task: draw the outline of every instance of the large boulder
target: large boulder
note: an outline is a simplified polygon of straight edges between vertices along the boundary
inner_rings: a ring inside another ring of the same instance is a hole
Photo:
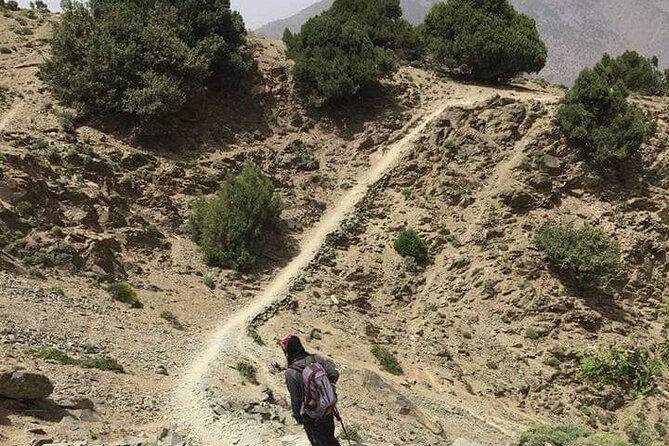
[[[53,385],[47,377],[42,374],[19,370],[8,371],[0,372],[0,397],[22,400],[34,400],[43,399],[51,395],[54,389]]]

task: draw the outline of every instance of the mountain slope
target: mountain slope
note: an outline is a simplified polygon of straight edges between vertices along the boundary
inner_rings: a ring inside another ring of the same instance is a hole
[[[570,83],[584,66],[591,65],[599,59],[604,52],[619,53],[627,49],[635,49],[645,54],[658,56],[662,65],[669,65],[669,48],[664,44],[669,38],[669,4],[661,0],[634,1],[620,0],[593,0],[589,1],[567,0],[557,2],[550,0],[512,0],[513,4],[520,10],[536,19],[539,30],[549,46],[549,62],[541,75],[552,81]],[[258,33],[271,38],[280,38],[286,27],[295,32],[309,18],[329,8],[334,0],[324,0],[287,19],[272,22],[258,29]],[[435,0],[403,0],[402,5],[407,19],[414,24],[420,23]]]

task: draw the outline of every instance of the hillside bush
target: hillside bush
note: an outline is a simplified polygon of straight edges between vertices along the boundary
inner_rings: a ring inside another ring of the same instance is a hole
[[[193,239],[203,252],[206,260],[211,266],[230,267],[244,272],[255,266],[260,248],[259,243],[264,232],[278,220],[281,209],[280,201],[270,180],[254,165],[246,165],[239,175],[228,177],[222,185],[218,193],[211,197],[198,199],[193,205],[190,217],[191,230]]]
[[[637,396],[646,396],[652,393],[656,386],[656,381],[661,377],[664,364],[662,360],[646,349],[634,346],[624,348],[615,346],[610,348],[582,354],[579,363],[579,373],[581,377],[586,379],[601,387],[611,386],[633,394]]]
[[[139,301],[137,293],[128,283],[124,282],[116,282],[111,284],[107,287],[107,291],[113,299],[126,304],[130,305],[131,308],[143,308],[143,304]]]
[[[651,124],[639,107],[627,101],[628,93],[621,82],[612,83],[593,69],[585,69],[580,74],[572,87],[567,93],[558,111],[558,122],[567,139],[582,146],[588,159],[596,164],[605,165],[615,164],[628,159],[636,152],[652,129]]]
[[[54,26],[54,31],[51,41],[51,57],[41,66],[41,75],[64,103],[88,110],[131,115],[144,125],[169,115],[176,114],[192,95],[205,89],[210,80],[246,69],[252,64],[245,50],[246,35],[242,18],[238,13],[231,11],[229,0],[215,0],[204,2],[192,0],[92,0],[85,2],[74,0],[64,0],[62,17]]]
[[[125,373],[124,367],[115,360],[107,357],[97,358],[86,358],[78,359],[70,357],[67,353],[55,348],[43,348],[33,353],[35,357],[56,362],[62,365],[71,365],[88,369],[96,369],[104,371],[111,371],[115,373]]]
[[[602,59],[594,68],[595,72],[606,79],[610,85],[621,81],[628,90],[647,95],[661,95],[667,93],[667,80],[664,73],[657,68],[658,61],[657,57],[649,58],[645,57],[634,51],[627,51],[617,57],[612,57],[608,54],[605,54]]]
[[[428,251],[425,243],[417,232],[413,230],[409,230],[405,229],[400,232],[394,243],[394,247],[397,253],[398,253],[403,257],[412,257],[420,264],[426,263],[428,259]]]
[[[329,10],[305,23],[297,35],[287,30],[284,35],[288,56],[295,60],[294,75],[297,82],[313,102],[320,103],[350,98],[367,91],[378,85],[380,80],[390,75],[396,70],[396,57],[408,60],[420,60],[423,46],[419,34],[402,16],[399,0],[336,0]]]
[[[20,9],[18,4],[17,1],[13,0],[7,0],[5,4],[5,8],[11,11],[17,11]]]
[[[618,243],[600,230],[585,223],[580,229],[569,225],[552,224],[540,232],[536,239],[536,244],[545,254],[550,264],[563,273],[581,289],[603,284],[617,274],[621,268],[621,256]]]
[[[371,352],[378,361],[382,369],[387,372],[398,376],[403,374],[403,370],[395,356],[389,350],[384,347],[378,345],[374,345]]]
[[[517,12],[507,0],[449,0],[435,4],[426,17],[422,30],[427,52],[433,62],[450,70],[457,71],[474,79],[490,82],[506,82],[521,73],[536,73],[544,68],[547,58],[547,49],[538,32],[533,19]]]
[[[577,440],[591,435],[592,431],[585,427],[574,425],[533,425],[522,434],[517,444],[519,446],[544,446],[548,444],[555,446],[570,446]]]

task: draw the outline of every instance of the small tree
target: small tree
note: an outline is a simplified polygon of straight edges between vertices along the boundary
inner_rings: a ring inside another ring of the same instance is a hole
[[[289,48],[289,52],[295,56],[294,76],[296,81],[303,89],[314,103],[320,103],[352,97],[377,85],[381,79],[392,72],[394,68],[393,52],[374,45],[368,36],[355,21],[350,21],[342,24],[325,13],[309,20],[302,28],[294,43]]]
[[[585,288],[604,283],[616,275],[621,268],[621,257],[618,243],[603,232],[586,224],[577,229],[569,225],[559,225],[555,224],[549,226],[538,234],[536,241],[537,246],[544,251],[550,264],[564,273],[580,288]]]
[[[10,10],[11,11],[17,11],[20,9],[18,4],[17,1],[13,0],[8,0],[5,4],[6,9]]]
[[[435,63],[451,70],[456,70],[475,79],[493,82],[506,82],[522,72],[532,73],[537,72],[544,68],[547,58],[547,49],[540,37],[533,19],[517,12],[507,0],[448,0],[448,2],[435,4],[427,16],[423,26],[423,32],[428,54]]]
[[[378,85],[381,79],[393,73],[396,69],[395,56],[412,60],[420,57],[422,44],[415,30],[402,16],[399,0],[335,0],[331,8],[319,16],[313,18],[303,25],[299,34],[294,34],[287,30],[284,35],[288,56],[295,60],[294,76],[297,82],[315,103],[351,98]]]
[[[198,199],[193,206],[190,217],[192,236],[204,254],[207,262],[212,266],[229,267],[240,270],[249,270],[256,264],[263,232],[277,221],[281,210],[280,200],[274,191],[271,181],[254,166],[247,164],[239,175],[227,178],[216,195],[209,198]]]
[[[602,59],[594,68],[595,72],[607,80],[610,85],[621,82],[628,90],[649,95],[659,95],[666,94],[668,86],[664,73],[658,70],[658,61],[657,57],[647,58],[634,51],[627,51],[615,59],[608,54],[605,54]]]
[[[235,73],[250,66],[250,58],[245,51],[246,34],[241,16],[231,10],[229,0],[215,0],[204,2],[192,0],[91,0],[87,2],[64,0],[62,17],[55,26],[51,42],[51,55],[41,68],[41,74],[59,98],[67,103],[87,110],[126,114],[136,118],[142,123],[152,123],[163,117],[176,113],[195,92],[202,91],[212,77]]]
[[[383,48],[392,49],[399,58],[406,60],[417,60],[422,52],[422,43],[417,32],[408,21],[402,18],[403,12],[399,0],[336,0],[327,14],[339,22],[344,23],[353,20],[365,31],[374,45]]]
[[[584,148],[586,157],[597,164],[608,165],[627,160],[637,151],[650,131],[651,126],[644,114],[637,106],[626,101],[628,94],[621,82],[611,83],[608,79],[594,70],[586,69],[581,72],[574,85],[567,93],[558,111],[558,121],[563,132],[570,141],[580,144]]]
[[[405,230],[407,229],[401,231],[394,243],[395,250],[403,257],[412,257],[420,264],[426,263],[428,259],[428,252],[425,243],[417,232],[413,230]]]

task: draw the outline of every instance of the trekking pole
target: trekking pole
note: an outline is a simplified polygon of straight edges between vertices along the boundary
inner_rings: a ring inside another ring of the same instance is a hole
[[[334,415],[335,417],[340,423],[345,436],[348,442],[349,446],[352,446],[351,440],[349,435],[346,429],[341,416],[337,408],[335,408],[334,411]]]

